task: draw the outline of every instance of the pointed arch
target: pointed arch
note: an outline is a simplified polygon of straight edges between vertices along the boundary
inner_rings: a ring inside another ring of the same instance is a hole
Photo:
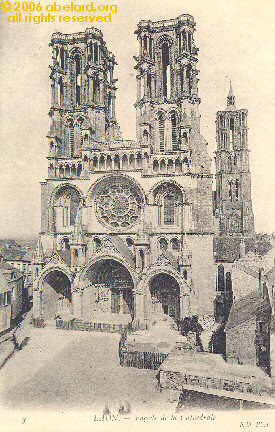
[[[105,170],[105,159],[103,155],[101,155],[99,159],[99,169],[101,170]]]
[[[122,158],[122,169],[127,169],[128,167],[128,157],[125,153]]]

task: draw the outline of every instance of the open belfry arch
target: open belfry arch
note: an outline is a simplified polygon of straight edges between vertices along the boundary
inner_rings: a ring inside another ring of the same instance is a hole
[[[51,41],[52,59],[50,78],[52,100],[49,115],[50,119],[48,163],[48,177],[42,184],[41,234],[35,256],[34,317],[49,320],[57,316],[74,318],[78,320],[120,324],[134,320],[141,326],[150,326],[151,322],[162,315],[168,315],[175,319],[182,319],[189,315],[214,315],[215,283],[215,269],[213,257],[213,218],[211,161],[207,151],[207,144],[200,132],[200,122],[198,88],[198,49],[194,42],[195,23],[192,16],[185,14],[174,19],[157,22],[141,21],[137,27],[136,34],[139,44],[139,51],[136,57],[137,98],[136,103],[137,141],[122,139],[115,111],[117,80],[114,75],[115,57],[108,49],[100,30],[93,28],[74,34],[53,33]]]

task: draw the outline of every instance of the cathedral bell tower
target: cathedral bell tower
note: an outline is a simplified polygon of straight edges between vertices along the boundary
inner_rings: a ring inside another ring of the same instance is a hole
[[[219,234],[227,234],[248,237],[252,237],[255,235],[254,224],[254,218],[252,209],[251,188],[251,177],[249,165],[249,153],[247,141],[247,117],[248,111],[244,109],[237,110],[234,97],[231,82],[227,102],[226,110],[217,112],[216,123],[216,138],[217,142],[216,161],[216,214],[219,220]]]
[[[151,153],[156,154],[170,153],[189,150],[190,130],[199,130],[199,119],[198,106],[200,102],[197,85],[198,81],[196,67],[198,50],[194,43],[193,36],[195,29],[194,17],[184,14],[175,19],[159,22],[141,21],[136,32],[139,45],[139,57],[134,57],[137,62],[135,69],[137,70],[137,100],[135,105],[137,112],[137,139],[142,147],[149,147]]]
[[[116,62],[113,54],[107,50],[101,31],[95,28],[91,28],[82,33],[70,34],[54,33],[51,40],[52,54],[52,61],[50,77],[51,81],[52,97],[51,108],[49,114],[51,121],[50,131],[47,136],[49,140],[49,178],[62,177],[80,177],[84,163],[81,159],[85,150],[100,148],[110,141],[121,138],[119,128],[115,116],[115,103],[116,81],[113,77],[114,66]],[[74,165],[69,164],[66,172],[66,166],[58,164],[58,158],[76,159]]]

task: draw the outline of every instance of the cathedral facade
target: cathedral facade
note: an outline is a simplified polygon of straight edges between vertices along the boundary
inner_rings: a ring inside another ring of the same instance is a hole
[[[161,313],[179,319],[194,315],[213,316],[216,291],[213,249],[214,229],[211,162],[206,143],[200,132],[200,122],[198,88],[198,50],[194,41],[195,22],[192,16],[185,14],[175,19],[156,22],[140,21],[136,31],[140,51],[136,57],[137,98],[136,103],[137,141],[122,140],[115,113],[116,81],[114,75],[115,57],[107,48],[101,32],[95,28],[73,34],[53,33],[50,45],[53,53],[50,77],[52,93],[52,105],[49,113],[50,121],[48,163],[48,178],[42,183],[41,234],[33,262],[33,318],[53,319],[58,316],[67,319],[75,318],[84,322],[125,323],[134,320],[141,326],[148,325]],[[236,179],[232,177],[232,188],[237,186]]]

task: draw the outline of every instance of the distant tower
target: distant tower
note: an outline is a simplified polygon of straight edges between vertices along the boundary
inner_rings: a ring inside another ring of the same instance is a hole
[[[251,176],[249,166],[249,152],[247,142],[247,117],[248,111],[244,109],[237,110],[235,103],[235,97],[233,94],[231,82],[227,102],[226,110],[217,112],[216,123],[216,138],[217,142],[216,161],[216,213],[219,219],[219,234],[225,234],[238,235],[246,237],[252,237],[255,235],[254,226],[254,219],[252,207],[251,190]]]
[[[33,256],[32,263],[32,277],[33,281],[37,278],[45,263],[45,257],[42,244],[41,236],[39,236],[38,243],[35,252]]]

